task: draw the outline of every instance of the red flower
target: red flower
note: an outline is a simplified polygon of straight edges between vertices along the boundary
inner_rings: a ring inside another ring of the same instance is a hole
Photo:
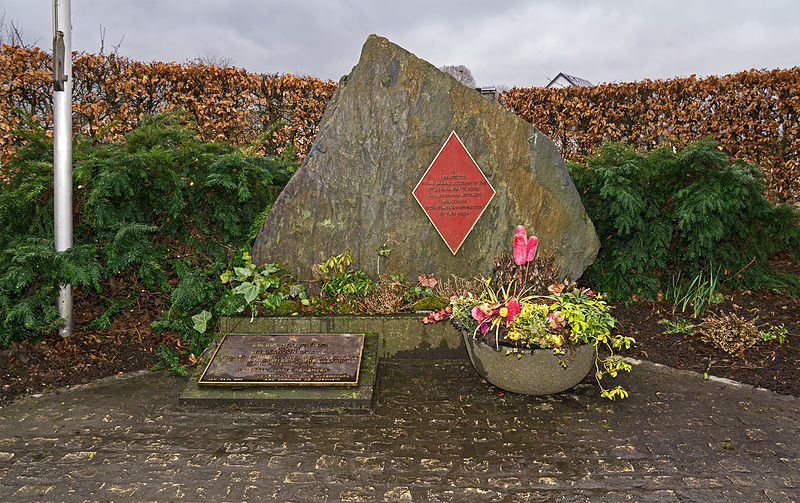
[[[521,307],[517,299],[512,298],[508,301],[507,308],[507,316],[508,322],[512,322],[515,317],[521,313]]]

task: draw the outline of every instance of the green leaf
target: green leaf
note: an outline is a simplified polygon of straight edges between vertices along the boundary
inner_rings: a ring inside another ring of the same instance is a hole
[[[234,289],[238,293],[243,295],[245,299],[248,304],[252,303],[258,296],[261,292],[259,288],[256,284],[249,282],[244,282]]]
[[[234,267],[235,277],[236,281],[243,281],[252,276],[254,271],[254,269],[250,267]]]
[[[278,271],[279,269],[277,265],[273,263],[269,263],[262,266],[261,266],[259,270],[262,275],[269,275],[274,273]]]
[[[225,284],[229,282],[233,279],[233,272],[230,270],[226,270],[220,277],[222,284]]]
[[[264,306],[270,309],[274,310],[278,308],[284,300],[284,296],[279,292],[274,292],[266,295],[262,302]]]
[[[194,329],[200,333],[205,333],[207,326],[208,321],[212,318],[211,313],[206,310],[204,310],[199,313],[191,317],[194,324]]]

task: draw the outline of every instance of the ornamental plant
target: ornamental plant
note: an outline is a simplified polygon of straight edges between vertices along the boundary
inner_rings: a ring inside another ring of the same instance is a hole
[[[422,322],[429,323],[450,319],[457,328],[470,334],[477,340],[499,350],[504,348],[508,357],[524,358],[531,350],[551,350],[565,368],[570,362],[569,354],[580,345],[589,344],[595,346],[595,376],[603,397],[611,399],[625,398],[628,394],[621,386],[609,390],[601,384],[603,376],[616,377],[620,371],[630,371],[631,366],[615,354],[615,350],[628,349],[636,340],[612,332],[617,323],[604,297],[587,288],[580,289],[565,283],[552,284],[547,295],[536,295],[523,287],[516,286],[518,280],[514,280],[496,290],[492,288],[489,280],[484,280],[484,289],[479,295],[453,296],[448,307],[425,318]],[[514,255],[520,275],[524,277],[524,267],[535,258],[537,238],[526,239],[524,227],[518,226],[514,241]],[[600,356],[601,347],[609,356]]]
[[[796,256],[800,247],[800,212],[788,204],[773,205],[765,198],[763,174],[758,166],[741,160],[731,160],[710,140],[701,140],[685,146],[665,144],[649,152],[640,152],[625,144],[609,143],[596,150],[585,166],[570,164],[570,173],[602,244],[595,262],[586,271],[584,277],[616,300],[628,302],[636,298],[658,299],[660,295],[678,291],[692,291],[692,283],[699,285],[712,275],[720,286],[732,290],[774,290],[800,297],[800,280],[797,276],[773,270],[769,261],[781,253]],[[670,300],[677,304],[685,295],[680,294]],[[701,304],[694,304],[698,311],[704,310]]]

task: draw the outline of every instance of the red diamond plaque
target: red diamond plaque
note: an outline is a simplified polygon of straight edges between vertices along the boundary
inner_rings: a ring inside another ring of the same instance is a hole
[[[413,195],[451,251],[454,256],[496,193],[457,135],[453,131],[413,191]]]

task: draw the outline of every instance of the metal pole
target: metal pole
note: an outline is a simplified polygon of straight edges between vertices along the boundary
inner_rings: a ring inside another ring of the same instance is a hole
[[[54,120],[54,230],[55,252],[64,251],[72,247],[73,241],[72,197],[72,66],[71,43],[71,9],[70,0],[53,0],[54,28],[53,50],[54,62],[54,102],[53,106]],[[70,337],[73,326],[73,305],[72,284],[60,285],[58,301],[59,314],[65,321],[59,328],[59,334],[63,337]]]

